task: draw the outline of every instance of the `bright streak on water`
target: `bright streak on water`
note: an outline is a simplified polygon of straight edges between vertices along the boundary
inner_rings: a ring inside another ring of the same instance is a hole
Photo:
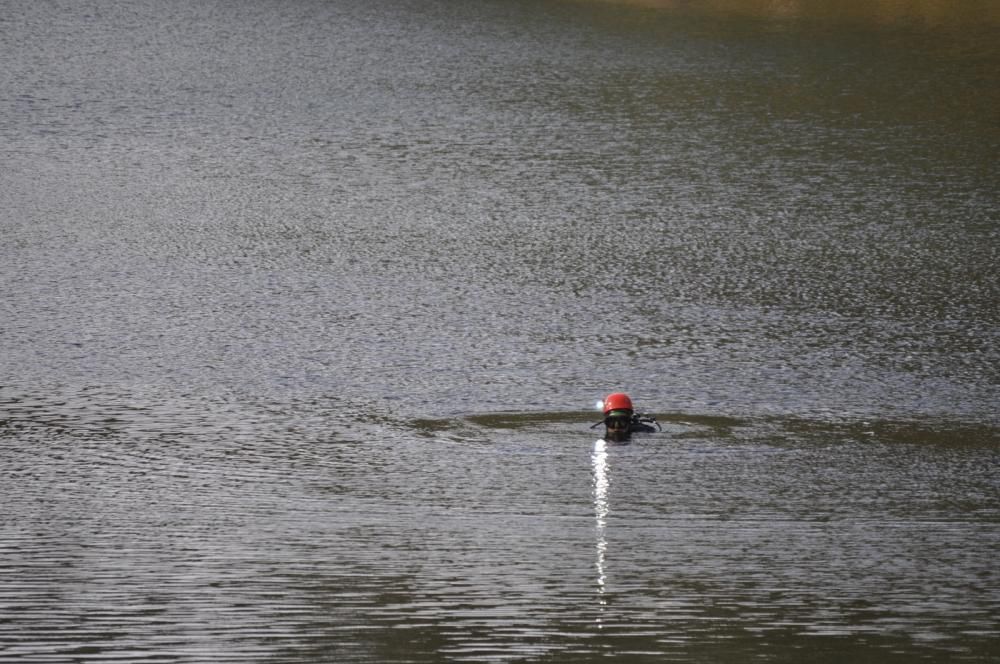
[[[592,457],[595,513],[597,586],[599,611],[596,621],[598,628],[603,628],[603,615],[607,602],[605,595],[606,589],[606,573],[605,564],[607,548],[606,529],[606,521],[609,510],[608,493],[609,484],[606,443],[602,438],[595,442]]]

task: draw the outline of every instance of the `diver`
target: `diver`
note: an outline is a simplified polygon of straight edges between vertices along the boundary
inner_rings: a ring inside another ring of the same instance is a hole
[[[630,440],[633,433],[662,431],[654,417],[636,413],[630,398],[626,393],[614,393],[607,396],[603,402],[604,419],[600,422],[594,424],[591,428],[595,428],[601,424],[605,424],[605,433],[604,440],[611,442],[624,442]]]

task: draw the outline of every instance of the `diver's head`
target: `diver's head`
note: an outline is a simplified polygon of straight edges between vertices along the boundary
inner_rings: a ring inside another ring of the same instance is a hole
[[[605,439],[609,441],[624,441],[629,439],[631,434],[631,428],[634,412],[631,400],[625,393],[614,393],[605,398],[603,405],[605,430]]]

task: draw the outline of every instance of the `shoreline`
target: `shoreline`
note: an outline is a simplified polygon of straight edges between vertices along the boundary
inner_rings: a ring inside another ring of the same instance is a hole
[[[1000,28],[1000,3],[989,0],[968,0],[958,3],[941,0],[833,0],[826,1],[808,0],[705,0],[696,3],[689,0],[569,0],[575,2],[610,5],[627,5],[639,8],[694,14],[712,15],[727,14],[773,20],[832,20],[852,22],[865,22],[883,25],[903,23],[932,27]]]

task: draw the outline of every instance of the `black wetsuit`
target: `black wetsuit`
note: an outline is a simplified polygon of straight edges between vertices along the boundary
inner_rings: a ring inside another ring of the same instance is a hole
[[[630,433],[652,433],[662,430],[654,417],[647,415],[636,413],[631,416]]]
[[[630,433],[653,433],[658,431],[657,428],[647,423],[636,420],[631,423],[630,428]]]
[[[637,433],[654,433],[662,430],[654,417],[646,415],[633,414],[628,431],[628,436],[624,436],[625,439],[632,434]],[[605,437],[610,439],[616,437],[609,428],[605,432]],[[605,422],[601,421],[594,424],[591,428],[599,426]]]

